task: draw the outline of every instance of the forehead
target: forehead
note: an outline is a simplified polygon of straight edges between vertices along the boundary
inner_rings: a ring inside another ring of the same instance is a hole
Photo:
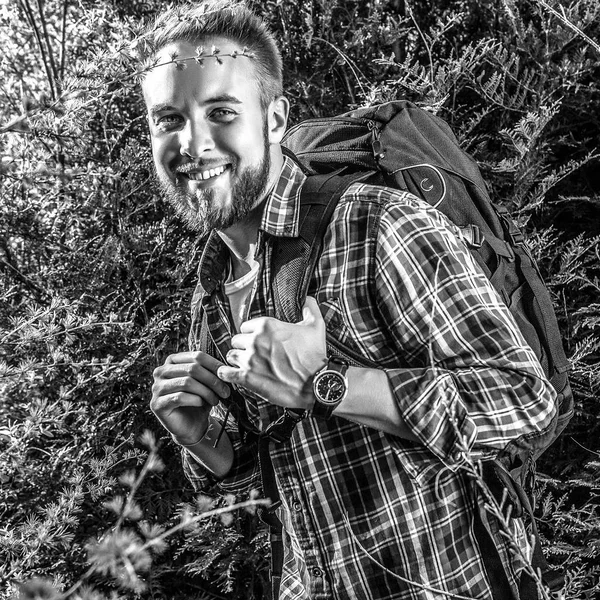
[[[144,98],[149,109],[156,104],[171,103],[175,100],[204,102],[212,98],[228,96],[236,97],[245,103],[259,102],[259,89],[253,59],[245,56],[231,57],[236,53],[241,54],[243,50],[238,44],[222,37],[196,44],[185,41],[173,42],[162,48],[157,54],[158,64],[145,75],[142,85]],[[195,59],[199,48],[204,49],[199,62]],[[174,56],[183,68],[178,68],[173,61]],[[213,56],[213,50],[219,51]]]

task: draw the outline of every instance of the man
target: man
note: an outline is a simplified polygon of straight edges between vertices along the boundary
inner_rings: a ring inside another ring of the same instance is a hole
[[[183,450],[185,471],[198,490],[217,483],[221,490],[240,494],[261,486],[256,437],[245,436],[233,414],[242,415],[260,433],[286,410],[308,410],[288,441],[270,446],[270,456],[281,501],[285,553],[280,598],[390,599],[493,598],[491,573],[486,573],[481,539],[476,536],[474,522],[481,519],[491,535],[515,596],[529,548],[521,520],[512,518],[510,542],[495,517],[482,508],[483,498],[469,468],[471,455],[495,452],[519,435],[542,430],[554,417],[554,396],[532,351],[528,348],[509,313],[456,234],[452,225],[439,213],[411,195],[381,187],[353,183],[343,195],[331,220],[300,323],[291,324],[276,320],[270,286],[273,239],[298,235],[298,201],[306,176],[280,144],[287,124],[288,102],[282,94],[281,60],[273,38],[259,19],[235,1],[213,1],[167,11],[142,39],[141,54],[153,64],[143,80],[156,171],[168,202],[201,236],[210,233],[199,269],[199,281],[194,300],[190,351],[174,354],[156,371],[151,408]],[[373,368],[341,365],[329,351],[338,346],[359,352]],[[211,352],[200,351],[200,331],[209,331]],[[232,390],[242,393],[242,402],[230,414]]]

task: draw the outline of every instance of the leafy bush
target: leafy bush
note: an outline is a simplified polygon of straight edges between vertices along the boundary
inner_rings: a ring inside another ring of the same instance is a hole
[[[152,371],[169,353],[185,348],[188,308],[202,244],[174,217],[155,191],[143,109],[129,55],[129,44],[140,22],[160,8],[161,2],[48,0],[44,3],[0,3],[3,52],[0,56],[0,284],[4,299],[0,309],[0,575],[5,584],[1,598],[16,596],[17,583],[37,578],[20,592],[24,598],[49,598],[71,589],[71,598],[197,597],[261,598],[266,587],[266,537],[251,514],[193,521],[215,505],[193,496],[180,471],[178,453],[147,409]],[[567,598],[592,598],[598,593],[598,410],[600,323],[598,156],[600,101],[600,7],[595,0],[578,0],[566,5],[540,0],[443,0],[434,4],[404,1],[272,0],[256,4],[280,39],[286,67],[285,89],[293,104],[292,120],[334,114],[362,104],[407,97],[449,120],[464,147],[477,158],[495,200],[506,205],[525,229],[554,299],[571,364],[577,414],[564,436],[541,460],[538,511],[547,554],[553,563],[568,565]],[[158,436],[158,448],[147,433],[148,428]]]

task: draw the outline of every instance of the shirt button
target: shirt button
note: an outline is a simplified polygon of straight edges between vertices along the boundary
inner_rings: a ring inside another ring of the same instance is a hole
[[[323,577],[323,571],[318,567],[313,567],[312,571],[312,575],[317,578],[319,578]]]

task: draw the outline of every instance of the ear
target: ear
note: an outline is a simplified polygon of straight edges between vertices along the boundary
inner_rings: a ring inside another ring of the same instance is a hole
[[[286,97],[282,96],[272,101],[269,106],[268,111],[269,141],[272,144],[280,142],[285,132],[289,113],[289,102]]]

